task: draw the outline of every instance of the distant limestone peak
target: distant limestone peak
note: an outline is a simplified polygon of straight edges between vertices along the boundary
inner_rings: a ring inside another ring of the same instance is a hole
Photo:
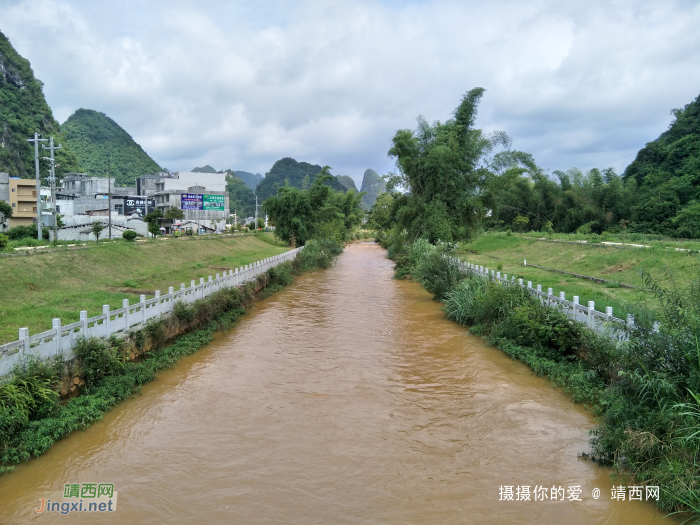
[[[364,173],[361,190],[367,194],[362,198],[364,203],[368,209],[372,207],[376,201],[378,195],[385,190],[386,184],[383,178],[372,169],[367,169]]]

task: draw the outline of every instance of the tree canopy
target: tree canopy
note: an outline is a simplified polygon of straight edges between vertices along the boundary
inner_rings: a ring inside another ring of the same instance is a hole
[[[292,245],[301,246],[313,238],[331,239],[340,242],[348,239],[350,234],[362,221],[364,213],[359,206],[363,195],[352,190],[345,192],[335,191],[326,184],[331,178],[329,166],[324,166],[308,189],[301,189],[286,185],[278,189],[277,194],[265,200],[264,207],[275,226],[275,235]]]
[[[389,155],[395,158],[398,172],[389,179],[388,191],[400,188],[405,192],[393,202],[396,221],[400,230],[405,230],[412,239],[423,237],[431,242],[469,239],[475,234],[493,200],[491,190],[494,174],[488,167],[488,155],[499,145],[509,147],[510,139],[503,133],[486,134],[474,127],[478,104],[485,90],[481,88],[474,88],[465,95],[455,110],[452,118],[443,123],[438,121],[430,125],[423,117],[418,117],[418,127],[415,131],[404,129],[396,132]]]

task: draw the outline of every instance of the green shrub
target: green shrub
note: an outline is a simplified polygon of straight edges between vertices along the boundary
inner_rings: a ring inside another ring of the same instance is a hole
[[[82,361],[82,368],[87,389],[94,387],[99,380],[107,375],[111,375],[116,373],[122,369],[124,365],[125,357],[116,349],[109,344],[109,342],[99,338],[94,337],[92,338],[81,338],[74,348],[74,354]]]
[[[274,285],[287,286],[294,282],[294,270],[292,264],[289,262],[284,262],[268,270],[268,273],[270,277],[270,284]]]
[[[341,253],[343,249],[341,244],[329,239],[323,239],[319,240],[311,240],[306,243],[303,250],[296,257],[294,263],[295,272],[298,273],[322,269],[326,269],[330,267],[335,257]]]
[[[464,277],[457,263],[441,249],[433,248],[421,251],[415,264],[411,264],[411,270],[412,276],[422,284],[425,289],[433,295],[435,299],[443,300],[451,290],[453,290],[460,280]],[[412,249],[409,260],[413,260],[415,254]]]
[[[122,233],[122,238],[127,241],[133,241],[136,239],[137,235],[136,231],[132,230],[127,230]]]
[[[195,309],[191,306],[184,302],[179,301],[174,304],[172,316],[181,324],[184,325],[188,325],[195,321]]]

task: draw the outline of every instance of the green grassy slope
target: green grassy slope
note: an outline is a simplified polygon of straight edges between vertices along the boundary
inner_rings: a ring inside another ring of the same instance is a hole
[[[87,310],[89,316],[100,315],[103,303],[119,309],[124,298],[138,303],[140,293],[145,293],[150,299],[157,288],[166,294],[169,286],[179,288],[180,282],[190,286],[190,280],[204,278],[286,251],[269,233],[263,236],[233,238],[214,236],[203,238],[176,238],[138,243],[115,242],[92,246],[86,250],[57,252],[24,257],[0,259],[0,270],[3,276],[3,285],[0,289],[0,344],[16,340],[19,327],[29,327],[32,334],[51,329],[51,318],[61,318],[64,324],[78,321],[80,310]]]
[[[541,284],[545,290],[549,287],[554,288],[555,295],[564,290],[567,300],[578,294],[583,305],[590,300],[595,301],[597,311],[605,311],[605,306],[612,306],[616,317],[621,317],[635,310],[635,306],[645,299],[639,295],[643,291],[602,284],[523,265],[525,259],[531,264],[643,287],[642,269],[651,273],[653,277],[666,282],[671,276],[677,283],[684,284],[690,282],[700,267],[697,253],[691,254],[664,247],[662,243],[650,241],[650,248],[624,249],[591,245],[548,242],[529,237],[501,234],[482,235],[474,241],[460,247],[458,254],[464,260],[496,270],[500,267],[500,272],[523,278],[536,284]],[[475,250],[478,254],[471,253],[467,250]]]

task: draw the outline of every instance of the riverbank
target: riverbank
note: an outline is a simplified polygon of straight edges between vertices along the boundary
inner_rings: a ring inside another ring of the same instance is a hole
[[[162,240],[158,239],[140,243],[121,241],[96,245],[84,250],[70,251],[66,249],[32,256],[0,259],[2,282],[0,289],[0,344],[16,340],[19,328],[28,327],[32,334],[52,328],[52,318],[61,318],[64,325],[77,321],[81,310],[88,310],[88,317],[101,314],[103,304],[109,304],[112,309],[121,307],[122,299],[138,300],[140,293],[153,298],[155,290],[167,290],[170,285],[179,288],[179,284],[203,278],[287,251],[287,247],[269,234],[246,237],[207,236]]]
[[[582,305],[594,300],[598,310],[604,311],[606,306],[612,306],[616,317],[624,318],[628,313],[637,314],[640,293],[648,287],[642,276],[642,269],[650,273],[666,285],[671,284],[670,276],[676,284],[684,286],[692,282],[700,268],[698,254],[679,250],[693,249],[697,252],[697,242],[680,243],[657,240],[645,240],[646,248],[624,249],[620,246],[602,244],[599,239],[592,239],[590,235],[587,242],[565,241],[567,236],[558,235],[552,238],[500,233],[492,233],[480,236],[471,242],[460,245],[455,254],[463,260],[522,278],[535,284],[541,284],[544,290],[552,286],[557,296],[560,291],[565,291],[568,298],[578,295]],[[532,265],[579,274],[586,277],[579,277],[552,272]],[[595,282],[586,278],[591,277],[610,282]],[[637,288],[622,288],[621,283],[632,285]],[[523,266],[526,259],[529,266]]]
[[[228,329],[255,301],[268,297],[294,281],[295,275],[329,266],[332,260],[343,249],[331,243],[310,241],[293,262],[280,264],[258,278],[255,283],[249,283],[242,287],[225,289],[193,304],[178,303],[171,316],[149,322],[143,329],[132,332],[124,339],[82,339],[74,351],[78,358],[69,363],[58,360],[47,362],[30,362],[26,369],[18,371],[9,383],[0,386],[0,473],[12,470],[12,466],[45,453],[54,443],[76,430],[85,428],[102,417],[103,413],[134,393],[142,385],[155,379],[156,372],[170,367],[181,357],[193,353],[211,341],[215,331]],[[59,398],[68,399],[64,405]]]
[[[700,451],[700,362],[694,342],[699,328],[697,284],[687,289],[667,290],[657,283],[651,287],[660,301],[653,320],[661,320],[661,330],[654,330],[651,318],[640,317],[626,342],[618,343],[569,320],[562,314],[541,304],[518,286],[501,285],[474,275],[466,276],[445,256],[452,246],[435,247],[421,240],[411,245],[390,246],[390,254],[397,263],[397,277],[409,275],[423,285],[435,298],[444,301],[446,316],[470,329],[471,333],[482,336],[509,356],[528,365],[535,374],[547,376],[550,381],[601,418],[601,425],[593,431],[592,458],[633,477],[637,485],[660,486],[659,507],[666,511],[689,511],[700,517],[700,474],[698,458]]]
[[[679,524],[643,501],[612,501],[609,470],[575,456],[587,447],[587,431],[595,422],[590,414],[528,369],[446,319],[440,307],[417,282],[393,280],[393,265],[382,248],[372,243],[352,243],[329,270],[307,273],[270,299],[257,304],[227,333],[218,333],[210,344],[180,361],[87,429],[57,443],[46,455],[19,466],[13,474],[0,477],[0,523],[32,523],[39,499],[62,495],[64,483],[110,482],[119,493],[118,509],[107,521],[118,523],[260,523],[298,525],[333,523],[451,525],[475,523],[558,525],[626,525]],[[498,495],[502,486],[516,492],[520,485],[555,487],[581,487],[581,501],[538,499],[505,501]],[[90,513],[70,513],[72,525],[90,524]],[[596,501],[591,494],[597,487],[602,496]]]

